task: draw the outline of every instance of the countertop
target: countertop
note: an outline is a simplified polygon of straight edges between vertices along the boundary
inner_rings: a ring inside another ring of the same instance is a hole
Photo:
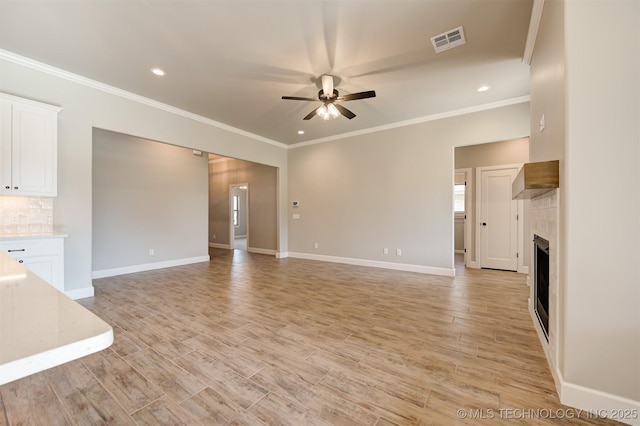
[[[68,234],[59,233],[55,232],[45,233],[40,232],[36,233],[24,233],[18,234],[0,235],[0,241],[7,240],[5,241],[16,240],[30,239],[51,238],[64,238],[68,237]]]
[[[29,375],[102,350],[110,346],[113,341],[113,328],[94,314],[53,287],[32,273],[4,252],[0,251],[0,385],[10,382]]]

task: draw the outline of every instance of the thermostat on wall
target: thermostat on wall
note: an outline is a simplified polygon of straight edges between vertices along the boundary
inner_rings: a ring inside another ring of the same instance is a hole
[[[292,207],[299,207],[299,201],[292,201]]]

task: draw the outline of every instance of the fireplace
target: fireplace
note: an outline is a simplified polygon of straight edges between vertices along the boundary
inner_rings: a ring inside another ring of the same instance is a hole
[[[544,333],[546,340],[549,341],[549,275],[550,271],[549,262],[549,241],[534,234],[533,244],[534,242],[534,279],[535,283],[534,290],[534,310]]]

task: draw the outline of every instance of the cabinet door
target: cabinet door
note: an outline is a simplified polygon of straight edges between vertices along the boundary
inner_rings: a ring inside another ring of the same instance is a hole
[[[55,281],[58,274],[59,262],[58,256],[52,255],[45,255],[41,256],[29,257],[17,260],[32,272],[62,292],[64,290],[58,287],[61,285]]]
[[[15,195],[47,195],[52,196],[56,195],[57,151],[56,147],[57,133],[57,114],[50,111],[33,106],[14,103],[12,112],[12,187]]]
[[[12,160],[12,106],[11,102],[0,98],[0,194],[12,193],[12,168],[11,164]]]

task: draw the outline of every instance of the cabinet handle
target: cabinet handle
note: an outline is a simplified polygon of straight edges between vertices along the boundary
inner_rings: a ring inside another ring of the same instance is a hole
[[[9,253],[14,252],[25,252],[25,251],[24,247],[23,249],[12,249],[8,250]]]
[[[14,190],[18,190],[19,189],[17,185],[16,187],[15,185]]]
[[[10,186],[5,186],[5,189],[10,189]]]

